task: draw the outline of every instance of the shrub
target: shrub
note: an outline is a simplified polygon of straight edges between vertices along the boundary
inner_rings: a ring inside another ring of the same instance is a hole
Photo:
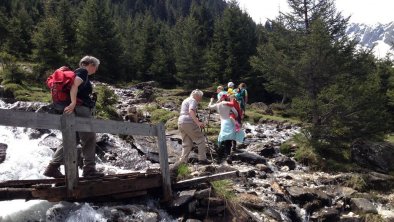
[[[214,192],[218,197],[223,199],[227,201],[234,201],[236,196],[233,187],[233,182],[230,180],[217,180],[219,181],[215,181],[211,182]]]
[[[178,115],[177,112],[174,112],[163,109],[156,109],[151,112],[151,119],[152,123],[158,123],[160,122],[165,123],[170,119],[176,117]]]
[[[118,99],[116,94],[109,88],[105,86],[97,86],[96,89],[97,94],[96,111],[97,111],[96,116],[99,118],[103,119],[120,120],[120,117],[116,111],[115,107],[113,106],[116,104]]]
[[[357,174],[353,175],[348,179],[344,182],[344,185],[348,187],[350,187],[358,191],[365,191],[367,187],[367,183],[365,181],[363,177]]]
[[[183,163],[179,165],[177,169],[177,180],[181,180],[186,179],[191,177],[191,171],[187,165],[188,164]]]
[[[175,116],[174,117],[168,120],[165,125],[166,129],[174,130],[178,128],[178,118],[179,117]]]

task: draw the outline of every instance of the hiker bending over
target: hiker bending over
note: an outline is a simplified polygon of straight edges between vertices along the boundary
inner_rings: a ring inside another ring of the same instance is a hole
[[[92,94],[93,88],[88,76],[94,74],[97,70],[100,62],[97,58],[90,56],[84,56],[79,63],[79,68],[75,72],[76,76],[70,91],[71,103],[63,109],[65,114],[70,114],[74,112],[76,116],[81,117],[91,118],[93,117],[92,113],[95,106],[95,103],[89,95]],[[83,164],[83,177],[98,176],[104,176],[104,174],[96,170],[95,165],[96,134],[93,132],[78,132],[82,144]],[[59,171],[59,166],[64,163],[63,147],[59,147],[56,151],[51,161],[45,170],[44,175],[49,177],[60,178],[65,176]]]
[[[243,131],[241,130],[238,132],[235,131],[235,126],[234,122],[230,119],[230,112],[233,112],[237,117],[238,115],[237,110],[229,105],[230,103],[228,100],[229,96],[223,94],[219,103],[214,103],[214,99],[212,97],[208,107],[208,108],[212,109],[216,109],[219,114],[221,122],[221,129],[218,138],[219,149],[218,152],[219,162],[220,162],[227,158],[231,152],[231,148],[235,149],[236,141],[242,143],[245,135]]]
[[[200,164],[209,164],[211,163],[207,160],[206,153],[205,137],[201,129],[204,128],[204,123],[200,121],[197,117],[197,109],[198,103],[202,100],[203,92],[197,89],[193,90],[189,97],[185,99],[182,103],[180,113],[178,120],[178,128],[181,134],[183,148],[181,157],[178,163],[186,163],[189,155],[192,149],[193,142],[197,144],[198,150],[198,159]]]

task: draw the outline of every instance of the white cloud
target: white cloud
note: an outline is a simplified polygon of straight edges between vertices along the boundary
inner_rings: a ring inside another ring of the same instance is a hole
[[[349,0],[337,0],[336,2],[337,10],[342,12],[345,17],[351,15],[351,22],[365,23],[369,24],[384,23],[388,23],[394,21],[394,15],[393,11],[394,5],[394,0],[375,0],[371,1]],[[288,12],[289,8],[286,0],[238,0],[240,7],[248,12],[253,19],[258,23],[264,23],[267,19],[273,19],[279,15],[279,10],[286,12]]]

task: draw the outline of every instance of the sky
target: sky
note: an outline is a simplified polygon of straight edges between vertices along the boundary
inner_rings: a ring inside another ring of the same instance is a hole
[[[386,24],[394,21],[394,0],[336,0],[336,4],[337,10],[341,12],[345,16],[351,16],[350,22],[359,23],[363,23],[371,25],[379,23]],[[279,10],[284,12],[288,12],[289,8],[287,4],[287,0],[237,0],[240,7],[248,12],[255,22],[260,23],[264,23],[267,19],[273,19],[278,16]]]

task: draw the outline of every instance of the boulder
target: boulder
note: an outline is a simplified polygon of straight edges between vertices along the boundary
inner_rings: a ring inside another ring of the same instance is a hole
[[[312,214],[310,218],[310,221],[323,222],[339,221],[340,219],[340,213],[337,209],[333,208],[326,208],[319,210],[319,211]]]
[[[360,165],[382,173],[387,173],[394,170],[394,161],[391,160],[394,155],[394,145],[390,143],[386,142],[375,142],[365,141],[360,139],[352,143],[351,150],[351,157],[353,161]]]
[[[319,190],[310,188],[305,188],[294,186],[287,188],[287,191],[294,202],[300,204],[301,206],[308,205],[306,204],[311,205],[307,207],[310,209],[314,209],[316,208],[316,204],[320,207],[329,205],[331,201],[331,198],[325,193]]]
[[[269,115],[273,115],[274,114],[272,110],[269,106],[262,102],[255,102],[250,105],[250,108],[257,110],[259,110],[261,113]]]
[[[8,145],[3,143],[0,143],[0,163],[4,162],[4,161],[6,158],[6,151],[8,147]]]
[[[361,213],[372,213],[377,214],[378,212],[375,206],[368,200],[364,198],[352,198],[350,201],[351,205],[351,209],[356,212]]]
[[[32,130],[29,134],[29,139],[31,140],[40,138],[42,135],[51,133],[52,132],[48,129],[32,129]]]
[[[169,207],[172,209],[182,207],[189,203],[193,198],[195,194],[196,190],[186,190],[188,191],[184,191],[180,192],[179,196],[175,198],[172,202]]]
[[[369,173],[364,175],[363,177],[365,180],[369,188],[377,190],[388,191],[394,188],[394,176],[379,173],[375,172],[369,172]]]
[[[135,85],[133,86],[138,89],[142,89],[146,87],[157,87],[158,85],[158,83],[154,81],[150,81],[146,82],[142,82]]]
[[[266,159],[256,154],[248,152],[243,152],[241,153],[235,153],[235,154],[231,156],[232,160],[237,160],[254,165],[259,164],[265,164],[267,163]]]
[[[290,169],[288,170],[294,170],[296,167],[296,162],[289,158],[290,157],[284,156],[280,156],[275,159],[275,164],[280,167],[282,167],[286,166]]]

